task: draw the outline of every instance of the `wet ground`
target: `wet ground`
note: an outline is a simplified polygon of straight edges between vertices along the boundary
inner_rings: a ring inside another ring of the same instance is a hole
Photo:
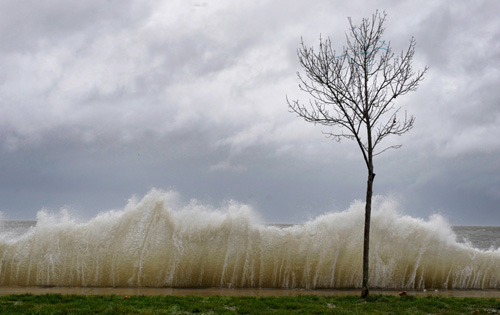
[[[287,296],[310,295],[335,296],[356,295],[360,294],[360,290],[298,290],[276,289],[238,289],[216,288],[135,288],[69,287],[32,287],[10,286],[0,286],[0,295],[19,294],[31,293],[32,294],[69,294],[92,295],[155,295],[159,296],[164,295],[174,295],[183,296],[187,295],[206,296]],[[435,295],[442,296],[465,297],[487,297],[500,298],[500,290],[430,290],[426,291],[408,291],[408,295],[423,296]],[[388,290],[371,290],[370,294],[377,294],[398,295],[402,291]]]

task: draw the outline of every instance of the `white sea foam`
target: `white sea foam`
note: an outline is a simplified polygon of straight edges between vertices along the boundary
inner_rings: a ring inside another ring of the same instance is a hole
[[[362,240],[364,204],[356,201],[345,212],[325,214],[303,224],[284,228],[269,226],[259,223],[258,217],[249,206],[230,201],[216,209],[194,202],[182,206],[176,193],[153,190],[140,201],[132,200],[123,210],[106,212],[85,223],[79,223],[65,212],[55,215],[42,211],[37,215],[37,225],[21,236],[14,237],[0,233],[0,285],[89,286],[208,287],[303,288],[359,288],[361,284]],[[400,215],[397,210],[397,203],[388,198],[376,197],[373,206],[371,245],[371,286],[375,288],[398,289],[473,289],[500,288],[500,250],[481,251],[457,242],[450,225],[441,216],[433,216],[428,221]]]

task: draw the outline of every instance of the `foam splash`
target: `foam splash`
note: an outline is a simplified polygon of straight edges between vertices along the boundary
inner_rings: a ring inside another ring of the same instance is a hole
[[[42,286],[181,287],[277,288],[357,288],[361,287],[362,234],[364,203],[355,201],[345,212],[325,214],[302,225],[282,228],[259,224],[251,207],[234,202],[228,202],[216,210],[195,202],[180,206],[177,193],[153,190],[140,201],[131,200],[123,211],[106,212],[85,223],[78,223],[66,213],[51,215],[43,211],[38,214],[36,226],[20,237],[12,238],[0,236],[0,285]],[[397,214],[397,203],[389,199],[376,197],[373,206],[371,245],[371,287],[387,289],[500,289],[500,250],[481,251],[457,242],[451,228],[442,217],[435,216],[426,221]]]

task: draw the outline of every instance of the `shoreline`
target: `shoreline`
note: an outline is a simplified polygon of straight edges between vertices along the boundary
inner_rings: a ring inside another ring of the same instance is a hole
[[[75,295],[115,295],[138,296],[142,295],[149,296],[167,296],[171,295],[178,296],[282,296],[297,296],[306,295],[329,296],[353,296],[360,294],[361,289],[356,289],[336,290],[332,289],[316,290],[292,289],[241,289],[219,288],[142,288],[136,287],[132,288],[94,287],[34,287],[12,286],[0,286],[0,296],[16,294],[30,294],[37,295],[52,294]],[[466,297],[489,298],[500,298],[500,290],[489,290],[431,290],[427,291],[407,290],[408,295],[419,296]],[[403,290],[375,290],[370,290],[370,294],[397,295]]]

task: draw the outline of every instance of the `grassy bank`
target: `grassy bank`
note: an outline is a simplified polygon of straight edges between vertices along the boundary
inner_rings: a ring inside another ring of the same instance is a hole
[[[358,296],[336,297],[309,296],[285,297],[240,297],[232,296],[228,297],[218,296],[209,297],[191,296],[120,296],[114,295],[94,296],[49,294],[45,295],[16,295],[0,296],[0,314],[34,313],[39,314],[92,314],[96,313],[109,314],[188,314],[195,313],[218,314],[500,314],[500,299],[435,297],[393,296],[381,295],[371,296],[367,301],[361,300]]]

